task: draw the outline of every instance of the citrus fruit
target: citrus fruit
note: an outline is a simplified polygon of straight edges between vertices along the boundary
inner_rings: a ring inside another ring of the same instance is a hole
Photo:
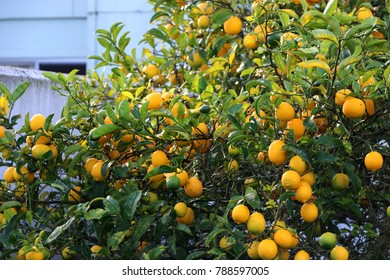
[[[387,217],[390,218],[390,206],[388,206],[386,212]]]
[[[0,126],[0,138],[4,138],[5,136],[5,127],[1,125]]]
[[[270,161],[276,165],[280,165],[284,163],[287,159],[287,152],[281,149],[286,144],[281,140],[274,140],[270,145],[268,149],[268,156]]]
[[[294,260],[310,260],[310,256],[305,250],[301,250],[297,252],[294,258]]]
[[[356,15],[359,20],[363,20],[370,17],[373,17],[373,14],[369,8],[365,7],[362,7],[357,10]]]
[[[256,35],[252,34],[246,34],[243,40],[244,47],[245,46],[248,50],[252,50],[257,48],[259,44],[258,40]]]
[[[176,203],[174,207],[174,211],[176,215],[176,217],[181,218],[185,216],[187,212],[187,208],[188,208],[186,204],[183,202],[179,202],[177,203]]]
[[[257,35],[260,42],[264,42],[266,41],[266,37],[271,31],[271,30],[269,26],[265,27],[264,25],[259,25],[255,27],[254,31]]]
[[[223,236],[220,240],[219,243],[219,247],[221,250],[225,250],[226,251],[230,250],[231,246],[232,246],[229,242],[229,240],[227,236]]]
[[[187,63],[189,64],[191,68],[196,69],[194,68],[199,68],[203,63],[203,59],[200,55],[199,52],[194,52],[193,54],[188,56],[187,59]]]
[[[350,119],[354,119],[361,118],[365,113],[366,107],[365,109],[365,104],[361,99],[353,97],[346,99],[342,107],[342,111],[345,116]]]
[[[27,253],[26,252],[25,258],[26,256],[26,260],[43,260],[44,258],[44,253],[40,251],[36,251],[35,250],[31,251]]]
[[[4,176],[3,174],[4,180],[8,183],[16,182],[15,181],[14,173],[16,168],[12,166],[10,167],[8,167],[4,172]]]
[[[301,138],[304,134],[305,132],[305,128],[303,124],[303,120],[298,118],[294,118],[287,122],[287,129],[293,131],[294,138],[297,140]]]
[[[305,172],[307,168],[307,164],[300,156],[296,155],[292,157],[289,162],[289,167],[293,170],[299,173],[299,175],[301,175]]]
[[[281,184],[284,189],[290,190],[294,190],[298,188],[300,186],[301,178],[298,172],[297,172],[293,170],[289,170],[285,172],[284,172],[281,179]]]
[[[299,187],[295,190],[296,194],[295,196],[297,201],[304,203],[308,201],[312,196],[312,188],[309,183],[306,182],[301,180]]]
[[[80,194],[81,188],[80,186],[76,186],[74,187],[69,191],[68,196],[68,201],[73,202],[80,202],[81,200]]]
[[[348,260],[349,256],[348,250],[342,246],[336,246],[331,250],[330,255],[331,260]]]
[[[336,173],[332,179],[332,185],[334,189],[338,190],[342,190],[347,188],[349,184],[349,179],[348,175],[347,175],[343,173]]]
[[[211,22],[209,17],[207,15],[203,15],[198,18],[197,23],[198,27],[204,29],[209,27]]]
[[[383,159],[382,155],[379,152],[375,151],[374,151],[367,153],[364,159],[364,163],[366,168],[371,171],[374,172],[382,168],[383,164]]]
[[[153,152],[151,156],[151,162],[154,167],[159,167],[157,166],[168,164],[169,162],[167,155],[163,151],[157,150],[158,151]]]
[[[274,232],[278,231],[280,229],[287,229],[287,225],[286,225],[285,221],[279,220],[277,220],[274,227]]]
[[[281,120],[282,121],[289,121],[293,119],[295,114],[295,112],[294,107],[290,104],[286,102],[282,102],[277,108],[275,114],[277,119]]]
[[[229,145],[228,150],[229,157],[230,156],[234,158],[240,155],[240,150],[236,147],[232,145]]]
[[[235,223],[240,224],[246,223],[248,221],[250,214],[249,208],[246,206],[242,204],[235,206],[232,211],[232,219],[233,219]]]
[[[274,259],[277,255],[278,253],[278,249],[277,245],[274,240],[268,239],[263,239],[258,245],[258,254],[261,259],[266,260],[270,260]]]
[[[43,130],[46,119],[42,114],[35,114],[30,120],[29,122],[30,128],[33,131],[35,131],[41,128],[42,128]]]
[[[166,185],[167,189],[171,191],[174,191],[180,188],[180,186],[181,182],[179,177],[175,175],[173,176],[171,176],[168,180],[167,178]]]
[[[97,254],[101,251],[102,247],[98,245],[93,245],[90,249],[90,250],[93,254]]]
[[[320,236],[319,243],[322,248],[330,250],[331,249],[335,247],[337,242],[337,238],[335,234],[331,232],[325,232]]]
[[[184,186],[184,192],[185,192],[187,196],[192,197],[190,198],[200,197],[203,191],[203,186],[201,182],[198,178],[194,177],[190,177]]]
[[[371,99],[364,99],[365,106],[366,110],[366,114],[370,116],[374,115],[375,113],[375,104],[373,100]]]
[[[145,66],[144,65],[143,72],[149,80],[150,79],[151,79],[156,76],[159,75],[160,72],[156,65],[150,64],[149,64]]]
[[[110,172],[109,171],[108,166],[106,169],[103,174],[103,165],[106,163],[103,161],[99,161],[92,167],[91,174],[91,175],[95,181],[99,182],[103,181],[108,178]]]
[[[249,217],[247,221],[247,228],[250,233],[255,234],[260,234],[265,230],[266,222],[264,217],[261,213],[257,212],[253,212]]]
[[[260,242],[260,241],[257,241],[257,240],[250,243],[247,249],[247,253],[250,259],[260,259],[260,257],[258,253],[258,246]]]
[[[32,152],[32,156],[36,159],[42,159],[43,156],[51,150],[49,146],[44,144],[35,144],[32,149],[31,152]]]
[[[314,185],[315,181],[315,175],[313,171],[311,171],[306,173],[301,176],[301,180],[306,182],[310,184],[312,186]]]
[[[233,173],[238,171],[239,169],[239,165],[237,161],[233,159],[228,163],[228,171]]]
[[[340,106],[344,106],[343,105],[348,95],[352,93],[351,92],[349,89],[343,89],[338,91],[337,91],[335,95],[335,103]]]
[[[182,217],[181,218],[177,217],[177,221],[182,224],[188,225],[193,224],[194,220],[194,214],[193,210],[189,207],[187,207],[187,209],[186,214]]]
[[[293,242],[293,237],[291,233],[288,230],[284,229],[279,229],[279,230],[275,232],[273,238],[277,245],[281,248],[285,249],[290,248]]]
[[[310,223],[314,222],[317,219],[318,215],[318,210],[317,206],[314,203],[310,202],[306,202],[308,203],[303,204],[300,211],[301,216],[304,221]]]
[[[242,22],[240,18],[236,16],[232,16],[227,20],[225,21],[223,26],[224,28],[225,33],[231,35],[235,35],[239,34],[242,30]]]
[[[155,93],[151,93],[146,96],[145,100],[149,102],[148,105],[148,110],[156,110],[160,109],[161,106],[163,102],[163,99],[161,94],[157,92],[153,92]]]

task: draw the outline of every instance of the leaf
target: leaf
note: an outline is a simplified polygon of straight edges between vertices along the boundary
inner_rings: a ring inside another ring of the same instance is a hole
[[[104,203],[105,208],[108,212],[110,214],[115,215],[119,215],[120,211],[120,207],[118,202],[111,196],[109,194],[103,201],[103,205]]]
[[[129,195],[124,204],[124,215],[127,221],[131,222],[135,213],[138,203],[142,195],[142,193],[140,190],[136,190]]]
[[[136,226],[132,235],[133,240],[138,241],[141,239],[141,238],[149,228],[153,221],[154,221],[154,217],[150,215],[145,215],[141,217],[139,217],[141,218],[137,221]]]
[[[106,107],[106,111],[108,116],[113,122],[117,122],[119,121],[114,111],[113,110],[113,109],[110,104],[111,103],[107,103]]]
[[[279,198],[279,201],[282,202],[296,195],[295,192],[285,192],[281,194]]]
[[[10,96],[10,91],[6,85],[1,82],[0,83],[0,93],[2,93],[8,96],[9,94]]]
[[[187,260],[191,260],[200,259],[204,256],[208,254],[207,253],[206,251],[195,251],[197,252],[193,252],[188,255],[186,259]]]
[[[315,143],[318,145],[323,145],[331,147],[343,147],[343,145],[342,141],[330,135],[322,135],[324,136],[320,136],[317,140],[316,138]]]
[[[147,252],[147,254],[148,258],[146,259],[153,260],[157,260],[161,259],[161,254],[165,252],[166,248],[164,245],[159,245],[161,246],[157,246]]]
[[[249,67],[251,68],[248,68],[242,71],[240,76],[242,77],[245,76],[249,75],[254,71],[254,67]]]
[[[169,15],[168,13],[161,11],[159,11],[155,13],[152,17],[149,22],[152,23],[157,19],[164,16],[168,17]]]
[[[348,66],[352,64],[354,64],[360,62],[362,58],[361,56],[350,56],[342,60],[337,68],[337,71],[341,71],[345,69]]]
[[[187,225],[178,223],[176,226],[176,230],[184,232],[189,235],[192,235],[192,231],[191,230]]]
[[[205,242],[205,246],[208,247],[209,247],[211,242],[214,240],[216,240],[217,236],[222,234],[223,233],[227,232],[227,229],[223,228],[216,227],[213,231],[210,232],[206,238]]]
[[[251,207],[255,209],[259,209],[261,208],[261,204],[260,199],[257,193],[252,187],[248,187],[245,191],[245,195],[244,196],[246,201]]]
[[[84,218],[87,220],[92,220],[96,219],[97,220],[101,219],[105,214],[106,216],[107,211],[104,209],[99,208],[95,209],[92,209],[87,212],[84,214]]]
[[[66,223],[61,226],[56,227],[56,228],[48,237],[45,243],[49,243],[53,241],[59,237],[71,224],[75,221],[76,217],[73,217],[66,222]]]
[[[325,8],[323,13],[327,15],[333,15],[336,10],[337,10],[338,0],[330,0],[327,4],[327,6]]]
[[[140,113],[141,121],[144,123],[146,119],[148,111],[148,109],[149,101],[148,101],[144,103],[143,103],[141,107]]]
[[[364,23],[357,25],[356,25],[352,27],[345,33],[344,37],[346,40],[350,39],[354,36],[360,33],[360,32],[367,31],[375,26],[375,22],[371,22],[369,23]]]
[[[18,100],[23,94],[26,91],[30,84],[30,82],[23,82],[12,92],[11,96],[12,102],[14,102]]]
[[[233,105],[228,108],[228,112],[230,115],[234,115],[240,111],[243,105],[244,104],[235,104]]]
[[[320,68],[324,70],[328,73],[331,74],[331,70],[328,64],[327,63],[320,60],[310,60],[302,62],[301,62],[297,64],[297,66],[305,68],[310,68],[308,69],[315,68]]]
[[[318,163],[331,163],[337,161],[337,158],[331,154],[330,154],[326,152],[320,151],[315,154],[315,161]]]
[[[58,74],[53,72],[44,72],[42,73],[44,77],[48,78],[48,79],[60,84],[63,84],[63,82],[60,82],[62,81],[58,78]]]
[[[259,80],[255,80],[249,81],[246,85],[246,89],[248,90],[253,87],[255,87],[259,85],[262,85],[268,87],[270,89],[272,89],[272,85],[268,80],[264,79],[257,79]]]
[[[219,9],[212,15],[211,20],[211,22],[214,24],[222,25],[232,14],[232,12],[230,9],[222,8],[223,9]]]
[[[90,136],[92,140],[97,140],[101,137],[108,134],[118,131],[121,129],[119,126],[112,124],[104,124],[94,129],[90,132]]]
[[[294,145],[289,144],[285,144],[282,149],[288,151],[290,151],[299,156],[309,164],[313,163],[312,162],[310,154],[310,152],[307,148]]]
[[[112,249],[113,250],[117,250],[120,244],[124,239],[126,235],[126,231],[120,231],[115,233],[109,237],[107,243],[108,247]]]
[[[154,168],[146,174],[145,179],[147,179],[156,175],[163,174],[163,173],[167,173],[176,172],[177,169],[178,168],[167,165],[161,165],[159,166]]]
[[[339,45],[338,39],[337,39],[336,35],[332,32],[328,30],[324,29],[317,29],[312,31],[312,36],[313,34],[314,38],[322,40],[329,40],[333,42],[337,45]]]
[[[168,38],[166,34],[165,34],[160,30],[156,28],[153,28],[149,30],[145,33],[151,35],[154,37],[163,41],[167,41]]]
[[[6,201],[5,203],[4,201],[0,207],[0,212],[13,207],[20,207],[21,205],[21,203],[17,201]]]

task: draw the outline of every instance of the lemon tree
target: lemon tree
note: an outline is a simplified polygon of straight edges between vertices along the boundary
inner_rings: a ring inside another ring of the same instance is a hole
[[[0,83],[0,134],[1,164],[5,169],[0,191],[0,257],[4,259],[122,259],[389,259],[389,253],[389,138],[389,90],[390,86],[389,43],[389,4],[382,1],[304,1],[236,0],[230,1],[150,0],[153,15],[150,20],[155,25],[143,37],[144,49],[141,55],[127,48],[131,38],[122,23],[116,23],[108,30],[96,30],[97,39],[104,49],[103,53],[91,56],[98,64],[83,77],[74,71],[68,74],[44,73],[58,93],[69,97],[59,121],[54,123],[51,115],[12,116],[12,107],[28,86],[27,81],[12,90]],[[102,67],[110,70],[103,75],[96,71]],[[19,129],[14,128],[18,121],[23,126]]]

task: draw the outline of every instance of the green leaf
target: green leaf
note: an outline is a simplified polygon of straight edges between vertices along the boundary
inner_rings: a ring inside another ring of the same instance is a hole
[[[233,105],[228,108],[228,112],[230,115],[234,115],[240,111],[242,107],[242,104],[235,104]]]
[[[103,201],[105,208],[109,214],[115,215],[119,215],[120,211],[120,207],[118,202],[111,196],[107,196]]]
[[[228,117],[228,118],[232,123],[234,125],[239,129],[242,130],[242,127],[239,121],[233,116],[229,114]]]
[[[264,79],[257,79],[259,80],[255,80],[249,81],[246,85],[246,89],[248,90],[253,87],[255,87],[259,85],[262,85],[268,87],[270,89],[272,89],[272,85],[268,80]]]
[[[128,223],[129,222],[130,223],[133,219],[138,203],[142,195],[142,191],[138,190],[136,190],[129,195],[124,204],[124,215]]]
[[[178,168],[167,165],[161,165],[159,166],[154,168],[146,174],[145,179],[147,179],[156,175],[163,174],[163,173],[167,173],[176,172],[177,169]]]
[[[240,76],[242,77],[245,76],[249,75],[254,71],[254,67],[249,67],[251,68],[248,68],[242,71]]]
[[[150,215],[145,215],[141,217],[139,217],[141,218],[137,221],[136,226],[132,235],[132,239],[136,241],[139,241],[145,233],[147,231],[154,220],[154,217]]]
[[[149,101],[148,101],[144,103],[143,103],[141,107],[140,113],[141,121],[144,123],[146,119],[148,111],[148,109]]]
[[[314,38],[322,40],[329,40],[333,42],[337,45],[339,45],[338,39],[337,39],[336,35],[332,32],[328,30],[324,29],[317,29],[312,31],[312,36],[313,34]]]
[[[113,124],[104,124],[94,129],[90,132],[90,136],[92,140],[97,140],[101,137],[108,134],[118,131],[122,128],[118,126]]]
[[[228,229],[216,227],[213,231],[210,232],[206,238],[205,242],[205,246],[208,247],[209,247],[211,242],[214,240],[216,241],[217,237],[218,236],[228,231],[226,230]]]
[[[75,145],[71,145],[66,148],[65,153],[65,154],[69,155],[75,152],[76,152],[86,149],[86,147],[78,144],[73,144]]]
[[[192,231],[191,230],[187,225],[178,223],[176,226],[176,230],[184,232],[189,235],[192,235]]]
[[[337,161],[337,158],[331,154],[330,154],[326,152],[320,151],[315,154],[315,161],[318,163],[331,163]]]
[[[159,11],[155,13],[151,18],[149,22],[152,23],[157,19],[161,17],[167,17],[171,16],[167,13],[162,11]]]
[[[330,0],[327,4],[327,6],[325,8],[323,13],[329,15],[333,15],[337,9],[338,1],[339,0]]]
[[[117,250],[120,244],[124,239],[126,235],[126,231],[119,231],[121,232],[117,232],[110,236],[109,237],[107,243],[108,247],[112,249],[113,250]]]
[[[312,161],[311,159],[310,152],[306,147],[302,147],[294,145],[289,144],[285,144],[282,149],[288,151],[290,151],[299,156],[309,164],[311,165]]]
[[[244,197],[245,197],[246,202],[253,208],[255,209],[259,209],[261,208],[261,204],[260,199],[257,193],[252,187],[247,187],[249,188],[246,188]]]
[[[23,94],[26,91],[30,84],[30,82],[23,82],[12,92],[11,96],[12,102],[14,102],[18,100]]]
[[[110,104],[111,103],[107,103],[106,107],[106,111],[108,116],[113,122],[117,122],[119,121],[113,109]]]
[[[230,9],[222,8],[223,9],[218,9],[212,16],[211,18],[211,22],[214,24],[222,25],[225,21],[229,19],[229,18],[232,14],[232,12]]]
[[[196,251],[191,253],[187,256],[186,260],[191,260],[202,259],[203,256],[207,255],[207,252],[205,251]]]
[[[323,135],[316,139],[315,142],[318,145],[323,145],[331,147],[343,147],[343,145],[342,141],[330,135]]]
[[[0,93],[2,93],[8,96],[10,95],[10,91],[6,85],[1,82],[0,83]]]
[[[64,224],[60,226],[56,227],[56,228],[48,237],[45,243],[50,243],[58,238],[71,224],[75,221],[76,217],[73,217],[70,219]]]
[[[161,254],[162,255],[165,252],[166,248],[165,246],[161,245],[159,246],[157,246],[147,252],[147,258],[144,259],[153,260],[158,260],[162,258]]]
[[[154,37],[163,41],[167,41],[168,39],[167,35],[165,34],[160,30],[156,28],[153,28],[149,30],[145,33],[151,35]]]
[[[21,203],[17,201],[5,201],[7,202],[3,202],[3,203],[0,207],[0,212],[13,207],[20,207],[21,205]]]
[[[307,60],[309,61],[304,61],[297,64],[297,66],[305,68],[310,68],[308,69],[315,68],[320,68],[324,70],[328,73],[330,74],[331,72],[331,70],[329,66],[326,62],[319,60]]]
[[[337,68],[337,71],[341,71],[345,69],[347,66],[360,62],[363,57],[361,56],[350,56],[342,60]]]
[[[279,201],[282,202],[296,195],[295,192],[285,192],[281,194],[279,198]]]
[[[57,73],[51,72],[44,72],[42,73],[44,77],[48,78],[48,79],[60,84],[64,84],[63,83],[59,78]]]
[[[345,33],[344,37],[346,40],[350,39],[354,36],[356,35],[357,36],[362,32],[370,31],[375,25],[375,22],[371,22],[367,23],[363,23],[352,27]]]
[[[107,211],[104,209],[99,208],[95,209],[92,209],[87,212],[84,214],[84,218],[87,220],[92,220],[96,219],[97,220],[101,219],[105,214],[106,216]]]

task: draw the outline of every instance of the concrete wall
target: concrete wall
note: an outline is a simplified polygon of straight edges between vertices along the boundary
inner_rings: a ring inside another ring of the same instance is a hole
[[[94,54],[99,54],[103,51],[96,40],[95,30],[99,28],[109,29],[112,24],[120,21],[126,24],[124,30],[129,31],[132,39],[128,48],[129,53],[132,48],[136,48],[140,58],[142,47],[137,44],[145,33],[151,26],[148,21],[152,15],[152,6],[145,0],[29,0],[0,0],[0,65],[29,65],[35,69],[40,62],[87,62],[87,67],[91,68],[96,64],[91,61],[87,61],[87,57]]]

